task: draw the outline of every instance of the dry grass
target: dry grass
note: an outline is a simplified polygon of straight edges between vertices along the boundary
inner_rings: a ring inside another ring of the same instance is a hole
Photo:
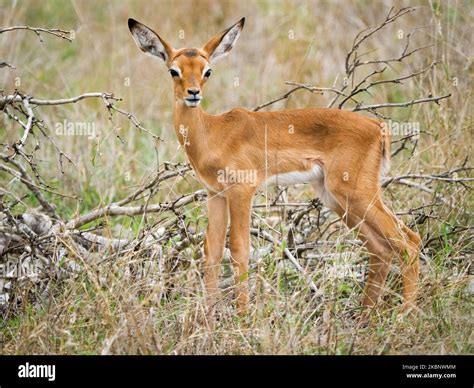
[[[67,248],[67,256],[83,266],[79,276],[54,280],[49,299],[41,306],[28,302],[28,289],[21,290],[20,312],[0,318],[4,354],[156,354],[464,354],[473,352],[472,323],[472,192],[464,186],[440,181],[431,186],[437,193],[456,205],[439,204],[434,195],[401,185],[390,185],[383,196],[405,221],[422,235],[425,243],[418,310],[414,316],[398,317],[400,281],[396,267],[390,275],[383,306],[372,317],[368,327],[357,322],[367,255],[361,247],[349,243],[355,236],[335,222],[326,241],[319,238],[318,257],[305,261],[325,294],[323,301],[312,296],[276,247],[271,252],[262,240],[252,238],[252,313],[243,321],[237,318],[232,304],[231,269],[225,258],[222,273],[223,298],[217,309],[219,318],[216,328],[210,331],[205,323],[201,272],[202,234],[206,221],[205,208],[194,203],[186,209],[182,226],[197,238],[182,242],[171,238],[153,252],[135,251],[92,253],[88,260],[64,240],[56,243]],[[7,95],[16,88],[39,98],[69,97],[88,91],[110,91],[123,98],[122,107],[135,113],[148,129],[165,139],[161,143],[132,127],[126,119],[117,117],[112,125],[100,100],[38,110],[53,136],[56,123],[66,120],[94,123],[100,135],[91,140],[84,136],[54,136],[62,150],[74,160],[61,175],[55,149],[40,138],[39,169],[58,191],[79,197],[81,201],[48,195],[65,219],[124,196],[153,173],[158,163],[185,161],[172,129],[172,83],[162,64],[139,53],[125,24],[131,16],[153,27],[177,46],[198,46],[215,33],[245,15],[248,19],[242,36],[226,62],[217,66],[204,95],[204,109],[216,114],[236,106],[252,108],[287,91],[286,80],[328,87],[342,74],[345,55],[358,31],[381,20],[393,2],[301,1],[218,2],[214,1],[129,1],[120,2],[52,1],[1,2],[0,26],[23,24],[76,30],[76,38],[71,44],[46,35],[42,44],[33,33],[21,31],[0,36],[1,59],[16,65],[16,69],[0,69],[1,85]],[[433,47],[388,70],[387,77],[418,69],[436,59],[441,64],[420,78],[403,85],[382,87],[366,101],[403,101],[423,95],[450,92],[454,95],[447,101],[388,111],[393,119],[419,122],[423,131],[417,144],[411,143],[393,159],[391,175],[410,173],[440,173],[460,165],[472,154],[472,39],[473,7],[469,1],[427,2],[415,13],[389,29],[365,48],[375,56],[395,57],[403,46],[396,33],[422,27],[412,41],[418,45],[433,43]],[[140,237],[140,232],[162,220],[162,214],[144,217],[108,219],[100,232],[107,236]],[[257,208],[253,218],[254,226],[265,225],[281,241],[288,232],[285,213]],[[192,175],[167,182],[152,201],[167,200],[200,188]],[[300,91],[271,108],[326,106],[331,97]],[[18,128],[9,120],[0,126],[1,142],[13,143],[19,136]],[[310,187],[303,186],[288,191],[289,202],[312,200]],[[348,263],[361,265],[362,271],[336,276],[330,268],[342,268]],[[23,194],[21,187],[0,174],[0,183]],[[274,200],[274,193],[257,197],[257,203]],[[318,232],[308,235],[308,243],[318,240]],[[24,200],[29,207],[37,205],[31,196]],[[432,208],[408,211],[435,202]],[[295,40],[288,39],[289,30],[294,30]],[[185,32],[185,40],[179,41],[180,29]]]

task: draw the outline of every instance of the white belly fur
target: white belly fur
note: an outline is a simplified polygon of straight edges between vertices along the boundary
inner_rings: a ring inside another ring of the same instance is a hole
[[[324,176],[323,171],[321,167],[316,164],[312,169],[304,171],[297,171],[286,173],[274,175],[268,178],[264,184],[267,186],[274,185],[287,186],[300,183],[312,183],[318,181],[324,181]]]
[[[319,165],[315,165],[312,169],[304,171],[297,171],[270,176],[263,184],[263,186],[269,186],[274,185],[287,186],[302,183],[311,183],[316,192],[316,196],[321,200],[326,207],[333,208],[335,200],[331,193],[325,188],[324,175],[323,169]]]

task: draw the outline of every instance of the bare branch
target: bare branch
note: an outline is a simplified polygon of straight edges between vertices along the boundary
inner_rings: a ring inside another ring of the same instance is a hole
[[[387,178],[383,179],[382,183],[382,187],[388,187],[391,183],[406,179],[422,179],[430,181],[436,180],[454,183],[467,182],[474,181],[474,178],[452,176],[460,172],[465,171],[469,171],[474,170],[474,167],[470,167],[463,165],[464,166],[457,167],[447,171],[440,174],[406,174]]]
[[[41,33],[49,34],[68,41],[71,42],[72,40],[70,37],[70,31],[54,28],[50,29],[42,28],[27,26],[13,26],[0,29],[0,34],[17,30],[26,30],[35,32],[41,42],[43,42]]]
[[[448,98],[451,96],[451,93],[441,96],[430,97],[398,103],[386,103],[367,105],[362,105],[354,107],[352,111],[375,110],[375,109],[386,108],[405,107],[428,102],[434,102],[438,103],[440,100]]]
[[[310,289],[318,296],[321,296],[324,292],[318,288],[311,279],[309,275],[307,274],[305,269],[301,266],[296,258],[292,254],[288,248],[284,248],[283,251],[285,255],[290,261],[297,271],[300,273]],[[250,231],[251,234],[259,238],[262,238],[270,242],[275,245],[282,247],[282,243],[276,239],[271,235],[265,231],[259,229],[251,228]]]
[[[104,95],[103,99],[109,112],[109,116],[112,121],[112,111],[115,111],[127,117],[132,123],[135,127],[144,132],[145,132],[150,135],[154,138],[158,140],[163,141],[164,140],[160,137],[154,134],[147,129],[143,127],[134,114],[131,113],[118,108],[110,101]]]
[[[383,58],[371,60],[361,61],[357,54],[357,50],[374,35],[382,30],[388,25],[394,22],[403,16],[416,10],[414,7],[408,7],[402,8],[395,12],[393,6],[382,22],[375,26],[367,28],[356,35],[351,48],[348,52],[345,61],[346,76],[343,85],[339,88],[333,85],[332,87],[316,87],[309,84],[304,84],[292,82],[285,83],[294,87],[281,96],[263,104],[253,110],[256,111],[285,99],[298,90],[303,89],[312,92],[333,92],[335,95],[327,106],[332,107],[342,96],[342,100],[338,105],[340,110],[349,100],[356,104],[353,108],[349,108],[353,111],[368,111],[382,119],[389,119],[377,110],[381,108],[406,107],[418,104],[432,102],[438,103],[441,100],[450,97],[451,94],[436,96],[429,95],[425,97],[404,102],[396,103],[367,104],[362,101],[359,101],[354,97],[364,92],[370,93],[370,89],[383,84],[401,84],[403,81],[417,77],[433,68],[438,63],[434,62],[428,66],[418,71],[402,76],[390,79],[384,79],[368,83],[369,79],[385,71],[386,67],[379,69],[375,69],[365,75],[354,85],[355,72],[358,67],[370,65],[384,64],[388,66],[394,62],[402,62],[407,58],[420,51],[432,46],[433,45],[427,45],[415,48],[410,50],[410,38],[417,30],[407,34],[405,44],[399,56],[386,59]],[[352,83],[348,82],[352,78]]]
[[[311,92],[322,92],[321,95],[325,92],[332,92],[342,96],[347,97],[347,95],[337,89],[333,87],[315,87],[311,85],[307,84],[301,84],[293,82],[286,82],[287,85],[291,85],[300,87]]]
[[[43,99],[29,98],[29,102],[34,105],[40,106],[57,105],[61,105],[75,103],[84,99],[93,98],[103,98],[115,100],[113,94],[104,92],[93,92],[89,93],[85,93],[74,97],[61,99],[51,99],[47,100]],[[15,102],[23,102],[23,97],[17,93],[16,95],[9,95],[0,97],[0,110],[6,105]]]
[[[28,175],[25,169],[17,162],[10,159],[7,155],[0,154],[0,157],[5,161],[13,164],[18,170],[18,172],[6,166],[0,164],[0,170],[3,170],[22,181],[30,190],[37,199],[46,213],[50,214],[56,218],[58,217],[53,206],[48,203],[41,190],[42,188],[33,183],[32,179]]]
[[[24,133],[22,137],[15,146],[16,153],[17,151],[18,153],[25,144],[28,136],[31,130],[34,118],[33,111],[29,104],[28,98],[27,97],[22,100],[22,101],[25,108],[27,112],[28,117],[27,122],[24,129]]]
[[[112,117],[111,112],[115,111],[127,117],[135,127],[157,139],[162,140],[161,138],[142,126],[135,115],[119,108],[114,105],[113,101],[121,101],[121,99],[114,97],[113,94],[105,92],[92,92],[90,93],[86,93],[73,97],[69,98],[49,100],[32,98],[30,97],[23,97],[18,94],[0,97],[0,109],[4,109],[5,106],[16,102],[24,102],[25,99],[30,103],[37,106],[45,106],[62,105],[75,103],[85,99],[96,98],[101,98],[105,104],[109,112],[110,117]]]
[[[298,90],[306,88],[303,86],[298,86],[296,87],[291,89],[287,92],[281,96],[265,103],[260,105],[253,109],[254,112],[262,109],[275,103],[288,98],[290,95]]]
[[[392,7],[389,11],[384,21],[377,26],[369,28],[360,32],[355,38],[352,46],[346,57],[345,63],[346,73],[349,77],[355,68],[353,64],[352,66],[350,63],[352,57],[363,42],[380,30],[389,24],[393,23],[395,21],[399,18],[407,14],[416,10],[416,8],[412,7],[407,7],[399,9],[393,16],[392,13],[394,8]]]
[[[149,205],[124,207],[113,203],[105,207],[99,208],[93,211],[68,222],[65,228],[72,229],[76,229],[90,222],[106,216],[133,216],[143,214],[145,211],[149,213],[166,211],[171,210],[175,210],[202,198],[206,194],[202,189],[195,192],[184,196],[173,202],[153,204]]]
[[[187,165],[182,168],[176,171],[167,172],[166,174],[161,175],[159,170],[154,179],[152,179],[149,183],[138,189],[134,192],[125,198],[117,202],[116,205],[121,206],[125,205],[131,202],[136,200],[143,192],[147,190],[157,186],[162,182],[171,178],[181,175],[181,177],[185,173],[191,170],[190,165]]]

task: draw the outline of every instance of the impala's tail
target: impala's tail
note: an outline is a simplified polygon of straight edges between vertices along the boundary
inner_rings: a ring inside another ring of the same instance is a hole
[[[391,150],[391,138],[390,133],[385,122],[380,122],[380,124],[382,135],[382,145],[381,143],[382,151],[381,176],[383,176],[388,172],[390,168]]]

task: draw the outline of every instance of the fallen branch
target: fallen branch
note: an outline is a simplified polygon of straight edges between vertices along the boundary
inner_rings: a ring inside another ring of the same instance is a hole
[[[76,229],[86,224],[106,216],[131,216],[140,215],[146,213],[162,212],[164,211],[175,210],[200,199],[205,193],[203,190],[199,190],[191,194],[185,195],[173,202],[167,203],[152,204],[147,206],[144,205],[124,207],[113,203],[105,207],[99,208],[93,211],[68,222],[67,222],[65,227],[68,229]]]
[[[298,261],[292,254],[288,248],[284,248],[283,252],[290,261],[297,271],[300,273],[310,289],[318,296],[323,295],[323,291],[318,288],[314,283],[306,272],[304,268],[298,263]],[[265,231],[259,229],[251,228],[250,233],[256,237],[265,239],[265,240],[281,247],[283,246],[283,244]]]

